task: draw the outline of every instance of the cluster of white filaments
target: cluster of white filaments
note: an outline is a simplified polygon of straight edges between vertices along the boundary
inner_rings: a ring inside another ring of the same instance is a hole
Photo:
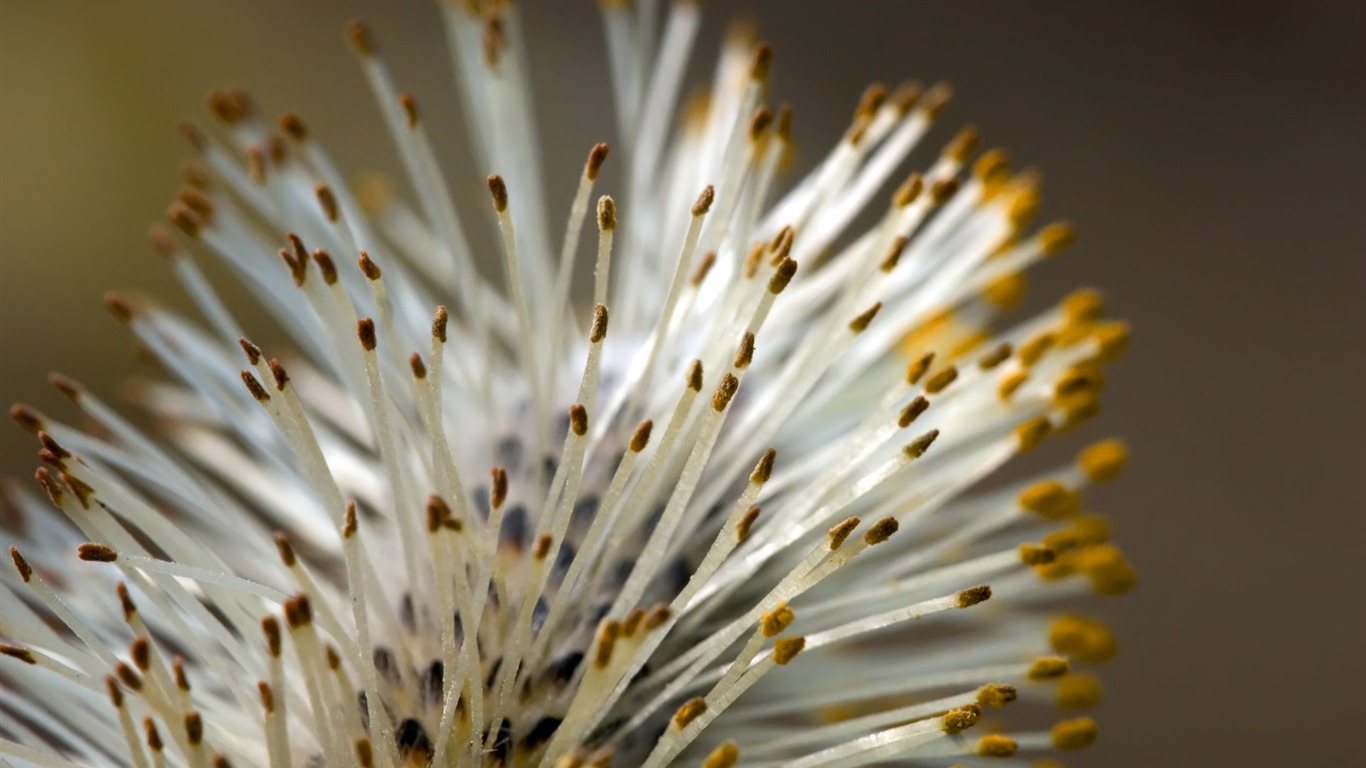
[[[1002,331],[992,321],[1020,299],[1022,270],[1072,242],[1068,225],[1033,227],[1038,178],[1011,170],[999,149],[976,156],[976,132],[965,129],[919,174],[898,170],[949,100],[947,87],[867,88],[845,135],[803,175],[783,175],[791,151],[790,112],[765,107],[771,52],[746,29],[727,36],[707,95],[679,105],[699,17],[696,2],[603,2],[625,202],[592,195],[609,149],[593,146],[561,229],[548,218],[519,8],[507,1],[440,3],[480,177],[488,172],[491,205],[456,206],[412,97],[398,91],[370,31],[356,23],[346,30],[407,172],[413,207],[373,178],[350,185],[297,115],[267,123],[240,91],[210,95],[217,130],[185,129],[198,158],[155,241],[206,320],[202,325],[148,301],[111,296],[107,302],[166,376],[134,391],[168,436],[152,439],[85,388],[54,374],[83,427],[16,405],[11,416],[41,440],[40,493],[7,485],[0,513],[14,566],[0,580],[0,765],[591,767],[865,766],[900,762],[1023,765],[1047,751],[1088,746],[1096,723],[1078,715],[1041,730],[1012,730],[994,711],[1014,701],[1079,710],[1098,701],[1098,682],[1083,666],[1108,660],[1116,640],[1100,620],[1047,608],[1086,593],[1124,593],[1135,579],[1100,518],[1083,512],[1082,490],[1119,474],[1126,450],[1114,440],[1088,446],[1071,465],[990,488],[973,488],[1009,459],[1096,413],[1102,365],[1122,351],[1126,326],[1105,320],[1098,294],[1085,290]],[[253,290],[259,305],[230,307],[195,263],[211,253]],[[589,303],[571,301],[582,228],[598,227]],[[274,328],[289,334],[282,362],[245,337]],[[479,250],[500,255],[497,280],[480,272]]]

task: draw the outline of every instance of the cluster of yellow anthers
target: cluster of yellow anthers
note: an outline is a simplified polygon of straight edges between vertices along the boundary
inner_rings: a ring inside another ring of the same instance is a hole
[[[107,304],[167,375],[133,394],[162,424],[153,439],[79,384],[52,377],[86,422],[83,428],[17,405],[11,415],[41,441],[39,484],[64,518],[27,490],[6,487],[1,518],[15,568],[0,576],[0,756],[12,765],[381,766],[855,767],[908,759],[929,766],[1087,747],[1097,735],[1091,718],[1066,719],[1046,731],[1011,730],[988,715],[1011,702],[1084,710],[1100,698],[1096,677],[1071,665],[1107,662],[1117,641],[1099,619],[1051,613],[1065,599],[1126,592],[1135,575],[1081,494],[1121,473],[1126,449],[1112,440],[1086,447],[1073,464],[992,487],[983,483],[1001,464],[1097,414],[1105,366],[1124,350],[1126,326],[1105,319],[1099,294],[1087,290],[1005,328],[998,319],[1022,303],[1024,270],[1074,241],[1065,223],[1030,229],[1039,204],[1037,176],[1013,171],[999,149],[977,155],[978,133],[964,129],[922,171],[892,179],[949,102],[947,87],[868,88],[845,135],[805,173],[788,173],[792,113],[767,107],[772,52],[745,29],[726,37],[709,91],[677,109],[701,11],[690,0],[602,4],[622,169],[611,168],[605,143],[591,148],[558,242],[550,226],[519,6],[490,0],[440,4],[475,162],[492,204],[461,205],[439,169],[414,97],[400,92],[368,28],[346,30],[406,171],[407,197],[373,176],[350,185],[298,115],[265,122],[243,92],[212,93],[213,130],[185,127],[197,159],[154,242],[204,316],[204,325],[150,301],[111,296]],[[616,174],[625,204],[599,197],[589,304],[573,303],[578,245],[595,186]],[[208,253],[252,290],[256,305],[230,306],[197,264]],[[245,336],[282,330],[283,363]],[[490,279],[482,252],[499,255],[502,277]]]

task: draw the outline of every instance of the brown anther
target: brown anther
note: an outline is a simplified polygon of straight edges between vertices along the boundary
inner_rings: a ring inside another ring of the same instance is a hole
[[[142,684],[142,678],[132,667],[125,663],[121,662],[115,666],[115,674],[125,687],[135,691],[141,690]]]
[[[933,395],[939,393],[945,389],[957,379],[958,373],[956,366],[951,365],[933,375],[924,383],[924,389],[925,393]]]
[[[1018,389],[1024,384],[1028,377],[1028,372],[1023,370],[1017,370],[1006,375],[1002,378],[998,387],[998,396],[1003,400],[1009,400]]]
[[[361,768],[370,768],[374,765],[373,748],[369,738],[363,737],[354,741],[354,751],[356,755],[357,761]]]
[[[1027,566],[1046,565],[1055,561],[1057,556],[1055,551],[1048,547],[1027,543],[1019,545],[1018,550],[1022,563]]]
[[[952,98],[952,88],[947,83],[941,82],[931,87],[923,96],[919,105],[931,119],[936,117]]]
[[[598,143],[592,147],[585,163],[584,174],[589,181],[595,181],[609,153],[609,146],[604,143]]]
[[[909,364],[906,373],[906,383],[912,386],[918,384],[921,379],[929,370],[934,360],[935,356],[933,352],[926,352]]]
[[[992,683],[985,685],[978,689],[977,702],[979,706],[997,708],[1001,708],[1016,700],[1018,695],[1017,689],[1013,686],[1005,684]]]
[[[281,651],[281,637],[280,626],[276,618],[272,616],[267,616],[261,620],[261,627],[267,643],[267,649],[271,657],[279,658]]]
[[[25,583],[30,582],[33,572],[32,568],[16,547],[12,546],[9,549],[10,556],[17,571]]]
[[[270,395],[251,371],[243,369],[240,373],[241,379],[249,392],[255,400],[263,403],[270,400]]]
[[[717,255],[715,251],[709,251],[700,259],[697,266],[690,277],[690,282],[694,287],[700,286],[716,261]]]
[[[322,184],[315,187],[315,194],[324,215],[329,222],[337,222],[339,215],[339,205],[335,195],[329,186]]]
[[[776,266],[789,256],[795,239],[795,229],[790,225],[785,225],[772,239],[768,245],[768,249],[772,254],[772,264]]]
[[[992,591],[989,585],[981,585],[960,591],[957,596],[957,606],[960,608],[966,608],[971,607],[986,601],[991,597]]]
[[[894,517],[886,517],[881,519],[877,522],[864,534],[863,539],[867,545],[873,546],[884,542],[899,530],[899,523]]]
[[[268,366],[271,372],[277,391],[282,391],[289,382],[290,379],[286,370],[280,362],[276,359],[270,359]]]
[[[879,267],[882,272],[889,273],[895,268],[899,261],[909,240],[907,236],[898,236],[893,241]]]
[[[132,304],[129,300],[118,294],[114,293],[107,293],[104,298],[105,308],[120,321],[126,323],[130,323],[134,318],[135,314],[135,310]]]
[[[374,351],[376,347],[377,343],[375,324],[373,319],[367,317],[357,321],[357,334],[363,348],[367,351]]]
[[[178,689],[184,692],[188,692],[192,689],[186,673],[185,664],[185,659],[177,655],[172,662],[173,675],[175,683]]]
[[[1003,150],[998,148],[989,150],[983,153],[973,165],[973,175],[983,184],[993,184],[1002,181],[1008,172],[1009,166],[1009,155]]]
[[[159,753],[163,751],[164,745],[154,721],[149,715],[144,720],[144,726],[146,733],[148,747],[155,753]]]
[[[697,197],[691,208],[691,214],[695,217],[705,215],[710,209],[714,201],[714,187],[708,184]]]
[[[439,495],[432,494],[429,498],[426,505],[426,525],[428,533],[435,533],[443,529],[445,521],[451,516],[451,509]]]
[[[203,724],[201,715],[197,712],[191,711],[186,714],[184,718],[184,726],[188,744],[193,747],[199,745],[203,739]]]
[[[1091,336],[1098,348],[1097,360],[1102,363],[1108,363],[1113,362],[1121,356],[1127,347],[1129,335],[1129,328],[1126,322],[1113,322],[1100,325]]]
[[[753,333],[746,332],[737,348],[732,364],[737,370],[746,368],[751,364],[755,346],[755,337]]]
[[[222,89],[212,91],[208,94],[207,105],[210,112],[219,120],[229,126],[234,125],[252,116],[254,109],[249,96],[246,92],[238,89]]]
[[[278,554],[283,564],[288,568],[294,568],[297,562],[295,553],[286,533],[282,531],[276,531],[273,536],[274,542],[277,548]]]
[[[1039,416],[1028,420],[1020,424],[1015,428],[1014,432],[1021,452],[1026,452],[1038,446],[1052,431],[1052,425],[1047,417]]]
[[[1022,364],[1028,367],[1036,364],[1049,349],[1053,347],[1057,337],[1052,333],[1045,332],[1023,343],[1018,350],[1019,357]]]
[[[307,595],[299,594],[285,601],[283,605],[286,621],[291,629],[298,629],[311,623],[312,619],[311,603]]]
[[[1099,679],[1093,675],[1085,673],[1071,673],[1064,677],[1058,684],[1055,701],[1059,708],[1069,710],[1090,709],[1099,703],[1102,692]]]
[[[762,614],[759,623],[761,634],[765,637],[776,637],[787,629],[795,619],[795,614],[788,606],[786,602],[780,602],[773,610]]]
[[[738,763],[739,755],[738,744],[733,740],[727,740],[715,748],[702,763],[702,768],[733,768]]]
[[[761,506],[755,505],[750,507],[736,524],[736,530],[737,542],[743,542],[748,539],[752,531],[754,523],[756,522],[761,512]]]
[[[273,691],[267,682],[263,681],[258,681],[258,691],[264,711],[268,714],[274,712],[274,696]]]
[[[632,435],[629,444],[629,449],[634,453],[641,453],[649,443],[653,426],[652,420],[646,419],[639,423]]]
[[[685,375],[687,387],[695,392],[700,392],[703,385],[703,367],[700,359],[695,359],[690,365]]]
[[[612,619],[601,625],[598,632],[595,652],[594,663],[598,669],[605,669],[610,663],[616,642],[621,635],[621,623]]]
[[[789,105],[785,104],[780,106],[775,121],[775,127],[774,134],[780,141],[789,142],[791,138],[792,108]]]
[[[869,308],[854,318],[848,325],[849,329],[856,334],[860,333],[866,329],[879,312],[883,305],[881,301],[878,301]]]
[[[705,699],[698,697],[689,700],[679,707],[673,715],[672,722],[676,729],[681,730],[706,712],[707,706]]]
[[[2,643],[0,643],[0,655],[11,657],[30,665],[37,665],[37,659],[29,649],[18,646]]]
[[[208,141],[202,129],[196,124],[187,120],[177,122],[176,128],[181,135],[186,141],[194,152],[198,154],[202,154],[208,146]]]
[[[776,458],[776,449],[769,448],[763,455],[750,475],[750,482],[757,485],[761,485],[767,482],[771,475]]]
[[[381,280],[382,272],[380,268],[369,256],[367,252],[361,250],[358,260],[358,264],[362,272],[368,280],[373,281]]]
[[[751,141],[759,141],[771,125],[773,120],[773,113],[768,107],[760,106],[756,110],[751,117],[749,125],[749,137]]]
[[[409,358],[410,369],[413,374],[414,378],[420,381],[425,379],[427,374],[427,370],[421,355],[415,351]]]
[[[398,99],[400,107],[404,114],[407,127],[411,130],[416,129],[419,124],[419,115],[418,106],[415,98],[410,93],[399,93]]]
[[[1064,222],[1058,222],[1043,227],[1036,236],[1044,256],[1052,256],[1071,246],[1075,241],[1077,236],[1074,226]]]
[[[116,709],[121,709],[123,706],[123,695],[122,690],[116,678],[112,675],[105,678],[107,691],[111,702]]]
[[[508,477],[506,469],[500,467],[496,467],[491,470],[491,484],[490,501],[491,509],[495,510],[500,509],[507,498],[508,492]]]
[[[628,638],[634,637],[639,630],[645,616],[645,610],[637,608],[628,613],[622,624],[622,636]]]
[[[995,757],[1004,758],[1013,756],[1018,752],[1019,746],[1015,740],[1006,736],[998,734],[990,734],[979,738],[976,750],[977,755],[988,757]]]
[[[787,286],[797,271],[798,265],[796,261],[786,257],[778,266],[774,274],[771,278],[768,287],[769,292],[776,295],[781,293]]]
[[[440,305],[435,308],[432,329],[432,335],[442,344],[446,343],[447,339],[447,329],[449,314],[445,307]]]
[[[301,143],[307,141],[308,137],[308,131],[307,126],[300,116],[293,112],[289,112],[282,115],[277,121],[277,125],[281,132],[294,141]]]
[[[363,57],[368,57],[373,55],[378,51],[368,26],[362,20],[352,20],[346,24],[344,31],[348,42],[356,54]]]
[[[338,276],[335,264],[328,253],[320,249],[312,252],[312,259],[317,265],[325,283],[330,286],[336,284]]]
[[[214,207],[210,199],[203,193],[196,189],[188,187],[181,190],[177,196],[177,200],[191,210],[201,221],[206,222],[212,218]]]
[[[828,546],[831,551],[835,551],[841,548],[845,542],[861,522],[859,517],[852,516],[842,521],[829,529],[828,534],[829,541]]]
[[[727,372],[718,386],[713,396],[711,405],[714,411],[721,412],[725,410],[738,389],[739,381],[735,376]]]
[[[742,276],[747,280],[754,277],[757,273],[762,260],[765,248],[763,244],[755,244],[748,253],[743,263],[741,271]]]
[[[1056,481],[1042,481],[1025,489],[1017,499],[1020,506],[1047,519],[1056,520],[1071,516],[1081,509],[1080,495]]]
[[[119,582],[116,588],[117,594],[120,600],[121,607],[125,621],[130,621],[137,611],[136,605],[133,601],[125,583]]]
[[[614,199],[610,196],[604,195],[599,198],[597,209],[597,222],[600,231],[612,231],[617,227],[616,206]]]
[[[1092,718],[1085,717],[1076,719],[1061,721],[1055,724],[1050,731],[1052,743],[1055,748],[1063,750],[1075,750],[1087,747],[1094,743],[1098,733],[1098,728],[1096,723]]]
[[[140,672],[146,673],[150,667],[151,660],[150,656],[151,650],[151,645],[147,638],[138,637],[130,644],[129,653],[134,664]]]
[[[861,95],[856,111],[858,113],[871,115],[879,110],[886,100],[888,95],[887,87],[881,83],[872,83],[866,87]]]
[[[667,604],[659,603],[651,607],[645,614],[643,622],[643,626],[646,632],[660,627],[670,620],[672,616],[672,611]]]
[[[342,534],[345,539],[350,539],[357,531],[358,526],[356,510],[356,505],[354,501],[349,501],[344,514],[344,520],[342,528]]]
[[[944,714],[942,718],[942,725],[944,732],[950,735],[956,735],[976,725],[981,716],[981,709],[979,705],[974,704],[953,709]]]
[[[65,460],[73,455],[65,449],[53,438],[46,431],[39,431],[36,436],[44,448],[60,460]]]
[[[244,337],[238,339],[239,346],[243,351],[247,358],[249,363],[254,366],[258,364],[262,357],[262,352],[259,346]]]
[[[570,427],[575,435],[582,437],[586,434],[588,427],[588,416],[586,408],[581,404],[573,404],[569,410],[569,415]]]
[[[929,408],[929,401],[923,396],[918,396],[903,409],[898,419],[898,426],[905,429]]]
[[[805,647],[806,641],[804,637],[779,638],[775,643],[772,658],[777,665],[785,665],[791,662]]]
[[[939,434],[939,429],[933,429],[917,438],[905,447],[903,451],[908,458],[913,459],[919,458],[924,454],[937,438]]]
[[[503,213],[506,209],[508,205],[508,193],[506,185],[502,177],[498,175],[490,175],[487,179],[487,185],[490,192],[495,210],[499,213]]]
[[[594,306],[594,314],[589,336],[590,343],[599,343],[605,338],[608,329],[609,313],[607,307],[601,303]]]
[[[979,359],[979,368],[984,371],[993,369],[1009,359],[1013,351],[1012,345],[1007,342],[1002,342],[990,352]]]
[[[952,198],[957,192],[959,188],[959,182],[955,179],[950,178],[936,181],[931,185],[930,193],[932,202],[936,205],[942,205]]]
[[[750,73],[750,79],[754,81],[763,81],[767,80],[771,67],[773,50],[766,42],[758,42],[754,48],[751,60]]]
[[[1053,656],[1043,656],[1035,659],[1026,675],[1032,680],[1044,680],[1060,678],[1070,672],[1070,663],[1065,657]]]
[[[113,562],[117,560],[117,551],[111,546],[104,544],[87,542],[79,545],[77,549],[79,558],[84,561],[95,562]]]
[[[961,129],[943,150],[942,156],[958,163],[966,163],[967,159],[976,151],[981,137],[975,126],[968,125]]]

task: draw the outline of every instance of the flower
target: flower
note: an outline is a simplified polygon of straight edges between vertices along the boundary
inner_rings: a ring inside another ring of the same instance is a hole
[[[264,123],[246,94],[224,90],[209,97],[219,136],[185,127],[200,164],[152,237],[205,317],[204,326],[148,301],[111,296],[107,304],[169,376],[136,396],[165,426],[163,440],[149,437],[79,384],[53,376],[89,426],[83,429],[20,405],[11,414],[42,443],[37,480],[63,519],[20,488],[7,490],[4,519],[15,571],[3,576],[0,754],[17,764],[442,766],[868,765],[899,757],[930,764],[1091,744],[1097,725],[1084,716],[1036,732],[973,726],[1015,699],[1081,709],[1097,702],[1097,679],[1070,666],[1107,661],[1117,643],[1102,621],[1081,615],[1048,616],[1044,607],[1082,592],[1124,593],[1135,578],[1101,518],[1083,512],[1082,490],[1119,474],[1127,454],[1116,440],[1088,446],[1071,465],[987,490],[975,487],[1003,463],[1096,413],[1103,366],[1123,350],[1127,327],[1104,319],[1099,294],[1085,290],[1004,331],[994,325],[1024,290],[1020,271],[1072,243],[1068,224],[1029,228],[1039,203],[1035,176],[1011,171],[1002,151],[976,154],[977,132],[961,131],[923,173],[910,173],[883,206],[875,200],[948,102],[947,87],[868,88],[843,139],[803,177],[778,181],[791,149],[790,112],[764,107],[772,51],[740,31],[725,40],[710,96],[687,105],[670,131],[700,12],[695,2],[673,3],[659,31],[645,4],[603,3],[627,204],[598,198],[591,312],[570,303],[577,244],[609,148],[591,148],[558,249],[547,213],[519,14],[510,2],[442,3],[476,155],[488,172],[489,208],[456,207],[413,97],[399,92],[367,27],[346,30],[404,162],[416,208],[373,179],[349,185],[299,116]],[[217,255],[254,291],[260,306],[228,306],[191,254]],[[477,227],[497,228],[503,277],[492,281],[477,269]],[[243,335],[275,321],[298,349],[282,363]]]

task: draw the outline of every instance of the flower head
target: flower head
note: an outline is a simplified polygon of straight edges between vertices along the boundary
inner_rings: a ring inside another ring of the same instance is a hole
[[[109,306],[168,375],[135,396],[165,426],[150,437],[82,386],[54,375],[86,427],[17,406],[11,415],[42,443],[37,481],[62,518],[26,490],[8,490],[4,519],[13,565],[0,588],[0,754],[20,764],[343,766],[860,766],[903,757],[930,764],[1089,745],[1097,726],[1084,716],[1041,731],[975,733],[979,720],[1017,699],[1083,709],[1099,698],[1096,678],[1071,666],[1107,661],[1117,646],[1105,624],[1083,615],[1047,616],[1041,606],[1084,592],[1123,593],[1135,578],[1100,517],[1083,512],[1082,490],[1119,474],[1126,450],[1114,440],[1084,448],[1073,465],[990,489],[975,487],[1003,463],[1096,413],[1103,368],[1123,347],[1126,326],[1104,320],[1100,296],[1087,290],[1006,329],[995,319],[1020,299],[1023,269],[1072,243],[1069,225],[1032,226],[1038,183],[966,128],[922,171],[894,177],[950,99],[946,86],[867,89],[843,138],[807,171],[787,176],[792,113],[765,105],[772,51],[741,32],[726,38],[709,95],[677,108],[700,8],[677,1],[657,31],[645,4],[602,3],[618,127],[622,202],[593,195],[610,150],[591,148],[562,232],[548,217],[518,7],[505,2],[441,4],[488,204],[460,207],[436,164],[416,99],[398,91],[371,32],[359,23],[346,29],[403,162],[411,203],[374,178],[349,184],[300,116],[265,122],[245,93],[222,90],[208,100],[218,130],[184,129],[200,161],[153,239],[204,316],[197,322],[149,301],[110,296]],[[220,259],[256,293],[257,305],[229,306],[195,264],[204,253]],[[589,304],[571,302],[582,226],[597,228]],[[247,338],[274,322],[292,342],[268,351]],[[499,277],[480,271],[483,230],[498,244]]]

